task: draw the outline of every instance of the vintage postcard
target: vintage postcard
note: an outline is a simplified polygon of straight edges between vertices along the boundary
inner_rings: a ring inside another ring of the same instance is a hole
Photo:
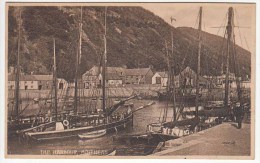
[[[228,159],[255,159],[255,129],[254,110],[255,93],[256,3],[250,3],[12,3],[6,4],[6,79],[5,90],[6,94],[5,123],[5,158],[137,158]]]

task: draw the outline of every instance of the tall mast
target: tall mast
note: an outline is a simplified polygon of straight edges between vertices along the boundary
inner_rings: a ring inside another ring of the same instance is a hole
[[[233,46],[232,51],[233,49],[232,57],[233,57],[232,59],[234,63],[234,71],[236,82],[237,87],[237,91],[238,101],[241,101],[242,99],[242,94],[240,82],[240,78],[239,80],[240,75],[239,70],[235,61],[236,59],[235,57],[236,53],[235,44],[236,46],[235,39],[235,35],[233,32],[233,44],[232,48]]]
[[[54,101],[55,108],[55,112],[56,122],[58,117],[57,116],[57,74],[56,59],[55,44],[55,40],[53,37],[53,52],[54,56],[53,71],[53,77],[54,91],[55,95],[53,96],[55,96]]]
[[[228,11],[228,23],[226,28],[227,32],[227,37],[228,35],[227,40],[228,38],[227,43],[227,51],[226,66],[226,70],[225,74],[226,72],[225,81],[225,97],[224,102],[225,108],[228,108],[229,96],[229,65],[230,51],[230,47],[232,44],[233,35],[234,25],[234,12],[232,7],[230,7]]]
[[[202,7],[200,7],[199,14],[199,20],[198,33],[199,31],[198,36],[199,43],[198,48],[198,60],[197,67],[196,82],[196,100],[195,113],[196,111],[195,115],[197,118],[198,114],[199,98],[199,82],[200,72],[201,74],[200,70],[200,66],[201,50],[201,45],[202,43],[201,38],[201,34],[202,18]]]
[[[102,74],[102,98],[103,96],[102,101],[102,108],[105,114],[106,112],[106,94],[105,90],[106,84],[106,69],[107,55],[107,51],[106,47],[107,49],[106,45],[107,47],[106,43],[107,45],[106,40],[107,42],[106,37],[106,21],[107,7],[105,7],[105,27],[104,31],[105,29],[104,34],[104,52],[103,59]]]
[[[79,41],[77,54],[76,59],[76,67],[75,80],[74,101],[74,111],[77,115],[78,96],[77,98],[78,94],[78,67],[80,63],[81,57],[81,52],[82,36],[82,6],[81,8],[80,22],[79,25]]]
[[[16,85],[15,91],[16,89],[15,96],[16,101],[15,104],[15,116],[18,116],[19,114],[19,102],[20,104],[19,100],[20,102],[19,97],[19,91],[20,87],[19,89],[20,85],[19,87],[20,75],[20,39],[21,35],[20,37],[21,33],[21,9],[19,13],[18,32],[18,44],[17,59],[16,76],[16,80],[15,87]]]
[[[168,78],[167,88],[168,90],[166,91],[170,93],[171,82],[172,78],[171,75],[171,71],[169,57],[168,48],[166,40],[165,41],[166,57],[167,64],[168,70]],[[162,122],[166,122],[168,111],[168,105],[170,98],[169,94],[170,96],[170,94],[167,93],[166,96],[167,99],[166,104],[167,105],[165,109],[164,108],[164,112]]]
[[[174,65],[171,69],[172,78],[171,82],[172,80],[173,94],[173,120],[176,121],[176,104],[175,89],[175,74]],[[174,47],[173,42],[173,30],[171,30],[171,45],[172,43],[171,47],[172,55],[173,57],[173,45]],[[173,20],[177,21],[175,19],[171,17],[171,24]]]

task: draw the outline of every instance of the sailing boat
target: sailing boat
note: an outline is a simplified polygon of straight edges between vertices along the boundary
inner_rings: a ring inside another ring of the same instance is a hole
[[[102,77],[103,82],[102,85],[102,103],[103,113],[97,116],[93,116],[85,114],[78,114],[77,109],[77,77],[77,71],[78,67],[76,68],[75,88],[74,111],[74,115],[69,115],[67,114],[63,116],[64,118],[59,121],[57,117],[55,121],[54,121],[34,127],[29,129],[22,130],[18,133],[22,136],[21,137],[25,138],[29,141],[35,141],[54,140],[70,138],[76,138],[80,135],[82,135],[93,132],[102,130],[106,130],[106,132],[112,131],[116,131],[121,128],[125,128],[133,123],[133,113],[130,107],[127,111],[121,114],[123,116],[115,118],[113,114],[121,105],[137,96],[132,96],[126,99],[120,101],[116,104],[110,107],[106,107],[106,78],[105,80],[106,74],[106,56],[107,52],[106,47],[106,19],[107,7],[105,7],[105,24],[104,45],[105,49],[103,58]],[[76,65],[78,65],[80,59],[81,51],[82,22],[82,6],[81,8],[81,20],[79,24],[79,49],[77,54],[77,58]]]
[[[43,115],[38,114],[41,112],[39,111],[36,116],[34,115],[30,115],[24,116],[23,113],[29,106],[31,104],[28,104],[22,109],[19,108],[22,106],[22,102],[20,98],[20,79],[21,75],[20,58],[21,30],[22,22],[21,17],[22,13],[21,9],[19,13],[18,24],[18,46],[16,62],[15,82],[15,95],[14,100],[15,98],[14,107],[14,112],[8,113],[8,124],[7,126],[8,130],[8,135],[12,135],[16,133],[17,130],[21,130],[24,129],[29,128],[35,125],[45,123],[43,116]]]
[[[223,104],[216,104],[212,106],[209,106],[205,105],[203,110],[198,111],[197,114],[205,118],[205,122],[203,122],[211,125],[211,123],[220,123],[224,120],[232,120],[233,115],[232,110],[233,106],[238,103],[241,107],[243,105],[242,102],[243,102],[241,90],[240,85],[240,81],[236,73],[237,69],[236,64],[234,66],[234,71],[236,78],[236,82],[237,88],[236,86],[237,92],[237,100],[231,100],[230,97],[229,83],[230,67],[229,63],[230,61],[230,57],[232,56],[235,62],[235,58],[234,56],[236,51],[235,50],[234,28],[234,11],[232,7],[231,6],[228,10],[228,20],[226,28],[227,39],[227,45],[226,62],[225,83],[225,95],[224,99]],[[192,114],[191,112],[187,112],[184,114]],[[226,35],[224,35],[224,39],[225,37]]]
[[[170,100],[175,102],[173,103],[180,103],[185,102],[190,104],[194,104],[196,99],[196,95],[193,93],[192,92],[192,88],[188,88],[191,87],[191,86],[187,85],[187,77],[185,77],[183,83],[182,87],[182,91],[177,91],[177,90],[174,85],[175,85],[175,79],[174,79],[176,74],[174,72],[174,67],[173,69],[170,65],[167,47],[167,43],[165,41],[165,46],[167,55],[166,60],[167,60],[168,72],[167,71],[168,78],[166,91],[157,91],[157,93],[159,101],[165,101]],[[171,30],[171,40],[172,44],[171,49],[172,47],[172,54],[173,52],[173,33]],[[171,23],[173,20],[177,21],[171,17]],[[189,84],[191,85],[191,83]],[[180,74],[181,76],[181,73]]]
[[[199,86],[200,64],[201,42],[201,35],[202,13],[202,7],[200,7],[199,14],[199,26],[198,30],[199,32],[198,38],[199,42],[198,47],[198,59],[196,81],[196,94],[195,99],[196,105],[195,110],[195,116],[196,117],[179,120],[180,116],[180,114],[182,114],[184,108],[183,107],[185,106],[181,106],[179,110],[179,116],[177,117],[175,93],[175,91],[172,91],[172,98],[167,97],[170,102],[173,98],[173,117],[170,122],[167,122],[168,107],[165,108],[163,117],[162,122],[158,123],[153,123],[148,125],[148,131],[152,133],[150,134],[158,140],[162,141],[166,141],[170,139],[175,139],[179,137],[188,135],[194,132],[197,132],[197,127],[200,121],[200,119],[198,115],[198,106],[200,94],[199,93]],[[174,74],[172,78],[173,80],[172,85],[175,90]],[[174,69],[171,69],[168,60],[168,68],[170,71],[174,71]]]

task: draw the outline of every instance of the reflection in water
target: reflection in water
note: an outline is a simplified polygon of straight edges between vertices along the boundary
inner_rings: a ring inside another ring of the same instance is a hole
[[[166,107],[165,103],[156,101],[156,104],[134,113],[134,117],[133,119],[134,123],[132,128],[128,128],[124,130],[112,133],[108,133],[104,136],[99,138],[87,140],[73,139],[69,139],[61,141],[56,141],[33,144],[20,143],[18,137],[13,137],[9,138],[8,143],[8,154],[28,154],[32,155],[53,154],[76,154],[74,153],[66,153],[66,150],[71,151],[79,152],[83,150],[110,150],[116,149],[116,155],[144,155],[144,146],[139,144],[133,146],[127,143],[123,142],[119,142],[113,141],[113,136],[117,135],[119,136],[127,133],[131,134],[138,133],[142,133],[146,131],[148,124],[156,122],[159,122],[160,118],[163,114],[162,109]],[[131,100],[135,104],[135,108],[141,106],[150,102],[149,100]],[[172,118],[173,111],[169,105],[168,116],[168,120]],[[187,109],[195,109],[193,108],[184,108]],[[58,153],[62,151],[65,153]]]

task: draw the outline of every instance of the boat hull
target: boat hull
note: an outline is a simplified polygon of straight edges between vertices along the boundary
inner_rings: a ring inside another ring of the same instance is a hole
[[[177,94],[175,97],[175,101],[178,102],[193,103],[195,103],[196,97],[197,96],[192,94],[190,95],[186,95],[182,96]],[[162,101],[173,100],[173,97],[171,93],[162,93],[158,92],[158,97],[159,101]]]
[[[180,137],[178,136],[172,135],[160,133],[151,133],[152,137],[158,141],[159,142],[164,142],[170,140],[176,139]]]
[[[83,134],[78,134],[79,138],[82,139],[93,139],[101,137],[105,135],[106,134],[106,130],[100,130],[102,131],[98,131],[90,132],[86,134],[87,133]]]
[[[123,119],[116,122],[115,122],[93,126],[82,127],[69,129],[57,131],[36,132],[32,132],[22,133],[22,137],[27,139],[29,141],[42,141],[57,140],[71,138],[77,138],[79,134],[82,134],[95,131],[102,130],[106,129],[108,133],[108,131],[115,131],[119,128],[124,127],[128,127],[126,126],[132,125],[133,118],[133,114],[131,114],[129,115]]]
[[[8,124],[8,135],[15,135],[17,131],[26,129],[31,127],[32,125],[32,123],[14,123],[12,124]]]

